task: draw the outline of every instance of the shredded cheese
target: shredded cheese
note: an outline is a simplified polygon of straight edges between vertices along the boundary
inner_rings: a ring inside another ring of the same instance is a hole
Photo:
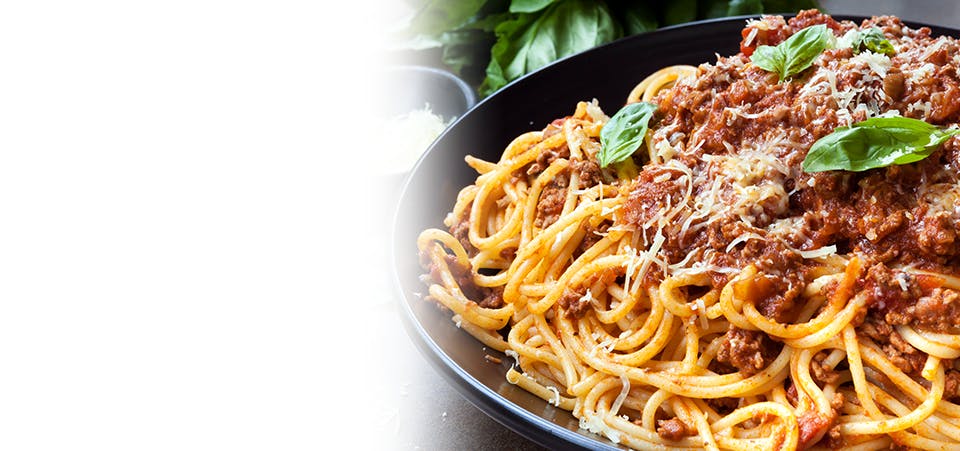
[[[617,415],[623,403],[627,397],[629,393],[630,389],[630,380],[625,374],[621,374],[620,378],[622,386],[621,390],[611,407],[610,411],[610,415]]]
[[[620,432],[617,430],[608,426],[603,419],[598,415],[594,415],[584,412],[579,422],[579,427],[593,433],[605,436],[615,444],[620,444]]]
[[[836,254],[837,250],[836,245],[828,245],[815,250],[799,251],[797,253],[806,259],[813,259]]]

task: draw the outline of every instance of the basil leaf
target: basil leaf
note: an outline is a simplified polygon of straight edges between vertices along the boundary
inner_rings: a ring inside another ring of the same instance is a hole
[[[823,23],[805,28],[790,37],[776,46],[759,46],[751,57],[752,62],[765,70],[778,73],[780,82],[803,71],[812,65],[815,59],[826,49],[832,47],[835,40],[832,32]]]
[[[761,0],[700,0],[697,5],[698,13],[698,18],[716,18],[741,15],[752,15],[764,13],[764,7]]]
[[[649,122],[657,108],[656,104],[645,102],[639,102],[626,105],[613,116],[603,127],[600,132],[601,148],[597,155],[599,165],[603,167],[626,160],[640,147],[646,134]]]
[[[482,72],[485,68],[486,62],[485,58],[489,52],[473,44],[482,40],[486,34],[482,30],[470,28],[461,28],[441,34],[440,40],[443,45],[441,53],[441,61],[456,73],[465,78],[467,73]]]
[[[617,39],[622,35],[619,23],[615,21],[605,3],[585,0],[567,0],[553,3],[537,13],[519,14],[498,24],[495,29],[496,42],[491,49],[491,59],[487,67],[486,76],[479,90],[483,96],[487,96],[517,78],[559,59]]]
[[[777,47],[762,45],[757,47],[751,57],[751,62],[761,68],[770,72],[781,73],[782,69],[786,65],[785,58],[785,54],[777,49]]]
[[[532,13],[544,9],[557,0],[512,0],[509,7],[509,12],[520,13]]]
[[[480,11],[486,0],[469,0],[457,2],[453,2],[438,0],[430,0],[423,3],[411,21],[409,26],[412,31],[419,34],[434,37],[438,37],[443,33],[463,25],[472,17]]]
[[[882,31],[876,27],[865,30],[858,33],[852,44],[853,51],[858,54],[865,50],[880,54],[884,54],[891,56],[895,55],[896,51],[890,41],[886,39]]]
[[[839,127],[832,133],[816,141],[801,164],[805,172],[818,172],[830,170],[845,170],[857,172],[894,165],[901,165],[919,161],[929,156],[948,139],[960,133],[960,129],[943,129],[920,120],[902,117],[876,117],[857,123],[850,127]]]
[[[726,13],[727,16],[750,15],[764,13],[763,5],[761,0],[730,0]]]
[[[725,0],[701,0],[698,4],[698,9],[699,15],[705,18],[717,18],[724,17],[728,14],[730,7],[729,2]]]
[[[697,0],[675,0],[671,2],[666,3],[662,12],[663,16],[663,21],[665,25],[672,25],[684,23],[692,21],[696,19],[697,7]]]
[[[658,27],[657,14],[653,6],[643,1],[634,0],[629,2],[625,1],[618,2],[611,5],[614,10],[615,17],[619,17],[623,25],[625,36],[633,35],[654,30]]]
[[[832,32],[823,24],[808,27],[796,33],[780,45],[785,56],[785,63],[781,80],[801,72],[811,66],[816,58],[825,50],[830,47],[835,39]]]

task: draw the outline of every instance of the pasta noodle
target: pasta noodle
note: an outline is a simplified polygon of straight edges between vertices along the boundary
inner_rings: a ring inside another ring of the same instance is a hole
[[[952,39],[929,37],[929,30],[911,30],[892,17],[872,18],[860,26],[806,10],[788,22],[774,15],[748,22],[741,54],[699,66],[671,66],[648,76],[628,95],[627,102],[651,101],[659,107],[641,148],[630,160],[604,169],[597,164],[601,130],[610,119],[595,102],[579,102],[573,114],[512,140],[497,163],[466,158],[479,175],[473,184],[463,189],[445,223],[448,228],[423,230],[418,241],[431,299],[451,311],[458,325],[485,345],[516,358],[506,380],[577,416],[583,429],[636,449],[793,449],[810,447],[960,449],[960,318],[959,250],[948,239],[960,213],[941,199],[957,195],[957,144],[950,140],[926,162],[863,173],[804,173],[798,165],[814,140],[841,126],[891,111],[941,124],[955,123],[960,113],[939,104],[958,83],[956,72],[929,70],[928,63],[956,69],[958,44]],[[888,56],[841,47],[826,52],[811,69],[785,83],[750,62],[748,54],[759,45],[773,45],[799,30],[823,22],[838,36],[878,27],[898,51],[895,65]]]

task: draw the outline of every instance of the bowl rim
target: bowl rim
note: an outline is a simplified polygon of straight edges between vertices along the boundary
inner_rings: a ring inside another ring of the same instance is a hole
[[[462,117],[478,103],[477,95],[475,91],[465,80],[448,70],[437,67],[418,64],[392,64],[383,68],[382,72],[386,74],[393,72],[410,72],[427,74],[431,76],[438,76],[451,82],[455,85],[465,101],[466,108],[457,115],[457,119]]]

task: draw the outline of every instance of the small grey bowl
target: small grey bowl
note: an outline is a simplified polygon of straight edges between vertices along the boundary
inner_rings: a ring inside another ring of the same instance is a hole
[[[427,107],[432,113],[439,115],[448,126],[461,117],[477,103],[475,91],[465,81],[448,71],[432,67],[416,65],[397,65],[385,67],[382,71],[377,95],[378,103],[377,113],[382,122]],[[400,189],[413,166],[414,160],[410,160],[410,167],[400,166],[381,174],[377,177],[379,196],[387,210],[391,210],[397,201]],[[380,149],[380,151],[389,152],[394,149]],[[427,152],[426,147],[420,152]]]
[[[461,116],[476,104],[476,93],[465,81],[448,71],[432,67],[413,65],[397,65],[383,68],[379,98],[381,102],[380,114],[387,119],[423,107],[426,103],[434,113],[438,114],[448,121]]]

